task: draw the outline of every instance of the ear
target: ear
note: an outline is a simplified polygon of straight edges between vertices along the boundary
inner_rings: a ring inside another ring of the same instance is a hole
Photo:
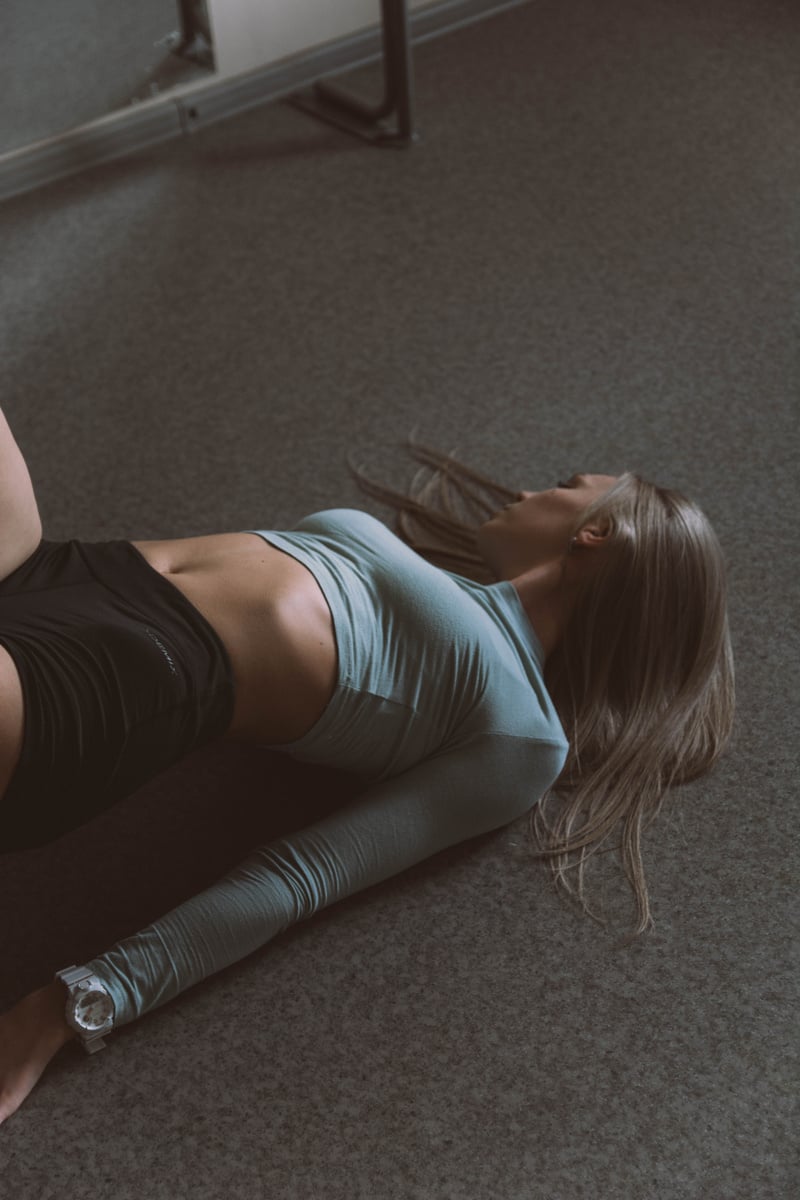
[[[591,524],[581,528],[574,538],[574,543],[576,547],[587,548],[591,549],[600,548],[609,540],[611,533],[611,529],[610,525],[606,525]]]

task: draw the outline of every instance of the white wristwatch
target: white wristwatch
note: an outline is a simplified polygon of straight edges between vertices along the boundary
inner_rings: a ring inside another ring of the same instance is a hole
[[[106,1045],[102,1037],[113,1029],[114,1019],[114,1002],[100,979],[87,967],[72,966],[57,972],[55,977],[65,984],[69,992],[65,1012],[67,1022],[80,1038],[87,1053],[94,1053]]]

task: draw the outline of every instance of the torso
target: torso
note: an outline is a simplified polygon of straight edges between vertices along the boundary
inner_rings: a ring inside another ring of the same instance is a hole
[[[231,533],[161,541],[136,541],[132,543],[152,567],[180,590],[213,627],[230,656],[235,683],[235,707],[227,737],[259,744],[284,744],[302,737],[322,714],[336,686],[337,654],[332,619],[325,598],[312,574],[293,558],[253,533]],[[21,753],[24,727],[23,695],[16,666],[6,648],[0,645],[0,796],[5,792]]]

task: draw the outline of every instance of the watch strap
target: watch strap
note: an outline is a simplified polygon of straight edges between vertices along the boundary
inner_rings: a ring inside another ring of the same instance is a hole
[[[56,978],[60,979],[68,988],[91,977],[93,973],[87,966],[76,966],[74,965],[56,972]]]

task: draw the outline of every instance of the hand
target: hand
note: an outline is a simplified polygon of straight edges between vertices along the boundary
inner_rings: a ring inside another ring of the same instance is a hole
[[[7,1012],[0,1015],[0,1125],[17,1110],[37,1083],[50,1061],[64,1044],[75,1035],[65,1020],[66,989],[57,979],[50,985],[26,996]]]

